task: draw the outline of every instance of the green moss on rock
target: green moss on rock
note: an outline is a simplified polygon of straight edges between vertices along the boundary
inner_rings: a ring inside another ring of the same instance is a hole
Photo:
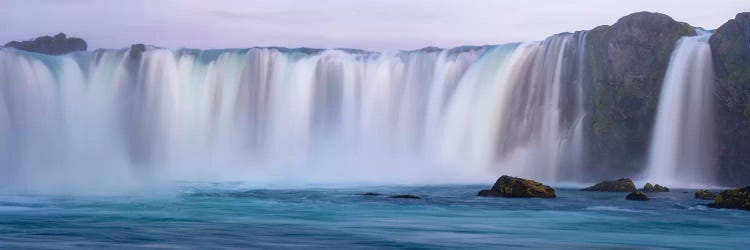
[[[750,186],[744,187],[746,188],[727,190],[723,191],[715,197],[713,204],[709,204],[710,207],[717,208],[724,208],[735,209],[750,210]]]
[[[659,185],[659,184],[652,185],[651,183],[646,183],[643,188],[642,191],[645,192],[652,192],[650,193],[657,192],[669,192],[669,190],[667,187]]]
[[[710,200],[714,200],[716,196],[717,195],[713,193],[708,190],[699,190],[695,192],[694,197],[695,199]]]
[[[490,190],[483,190],[479,192],[478,196],[493,197],[527,198],[554,198],[556,197],[554,189],[539,182],[531,180],[503,175],[496,182]]]
[[[607,181],[603,181],[592,186],[581,190],[583,191],[587,191],[608,192],[632,192],[637,191],[636,187],[630,178],[622,178],[617,180]]]

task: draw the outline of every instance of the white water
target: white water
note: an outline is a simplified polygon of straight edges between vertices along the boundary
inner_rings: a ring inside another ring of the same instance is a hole
[[[687,185],[714,184],[716,168],[718,164],[715,149],[715,131],[713,115],[714,111],[713,84],[713,70],[711,53],[709,43],[710,33],[700,32],[698,36],[681,38],[673,51],[662,88],[652,140],[645,180],[662,184],[683,186]]]
[[[583,108],[580,66],[585,36],[565,34],[536,43],[379,53],[343,50],[310,51],[269,48],[211,51],[150,49],[140,58],[130,58],[129,50],[105,50],[51,57],[9,49],[0,49],[0,159],[3,184],[37,190],[122,188],[151,182],[176,180],[328,183],[332,182],[417,183],[487,182],[504,173],[551,181],[576,178],[581,157]]]

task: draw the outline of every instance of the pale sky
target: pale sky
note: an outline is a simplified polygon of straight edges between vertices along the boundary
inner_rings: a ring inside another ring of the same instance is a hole
[[[632,12],[647,11],[664,13],[679,21],[710,29],[716,28],[740,12],[750,11],[750,1],[746,0],[381,0],[377,1],[335,0],[115,0],[0,0],[0,44],[13,40],[24,40],[43,35],[64,32],[69,35],[84,38],[89,44],[89,49],[127,47],[135,43],[143,43],[172,48],[242,48],[258,46],[337,48],[343,47],[376,50],[413,49],[429,46],[448,47],[463,45],[499,44],[509,42],[541,40],[552,34],[588,29],[601,25],[614,23],[617,19]]]

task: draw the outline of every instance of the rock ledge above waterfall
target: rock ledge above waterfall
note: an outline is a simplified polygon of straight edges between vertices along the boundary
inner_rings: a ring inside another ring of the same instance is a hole
[[[59,55],[77,51],[85,51],[87,48],[87,44],[82,38],[68,37],[63,33],[60,33],[54,36],[43,36],[32,40],[22,41],[14,41],[6,43],[4,47],[10,47],[26,51],[52,55]]]

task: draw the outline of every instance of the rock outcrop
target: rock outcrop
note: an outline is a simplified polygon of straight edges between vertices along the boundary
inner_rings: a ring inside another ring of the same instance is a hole
[[[647,195],[640,191],[636,191],[629,193],[626,197],[625,196],[626,200],[646,201],[650,199],[649,198]]]
[[[147,47],[143,44],[133,44],[130,49],[129,51],[129,55],[132,60],[140,60],[140,57],[141,59],[143,53],[147,50]]]
[[[735,19],[730,20],[718,28],[709,41],[712,53],[715,77],[715,95],[717,99],[717,125],[719,145],[719,175],[720,183],[732,185],[738,185],[750,182],[750,154],[746,154],[750,149],[750,12],[736,14]]]
[[[85,51],[87,48],[87,44],[83,39],[71,37],[67,37],[64,33],[60,33],[54,36],[43,36],[32,40],[22,41],[13,41],[5,44],[5,47],[10,47],[31,52],[52,55],[59,55],[77,51]]]
[[[587,33],[587,42],[590,73],[587,112],[589,116],[587,131],[590,172],[593,178],[615,175],[630,175],[638,173],[643,167],[651,136],[651,130],[654,124],[659,94],[671,54],[678,39],[683,36],[697,34],[689,24],[676,21],[666,15],[658,13],[638,12],[620,18],[614,25],[597,27]]]
[[[531,180],[503,175],[495,183],[490,190],[481,190],[478,194],[479,196],[490,197],[528,198],[556,198],[555,190],[550,187],[538,182]]]
[[[709,207],[718,208],[740,209],[745,210],[750,210],[750,186],[739,189],[725,190],[718,194],[714,200],[714,204],[709,204]]]
[[[713,193],[708,190],[699,190],[695,192],[694,197],[695,199],[710,200],[714,200],[716,196],[717,195]]]
[[[581,190],[586,191],[609,192],[633,192],[637,191],[636,187],[630,178],[622,178],[616,180],[608,181],[604,181],[587,188]]]
[[[661,186],[658,184],[653,185],[650,183],[646,183],[643,188],[642,191],[645,192],[669,192],[669,190],[667,187]]]

